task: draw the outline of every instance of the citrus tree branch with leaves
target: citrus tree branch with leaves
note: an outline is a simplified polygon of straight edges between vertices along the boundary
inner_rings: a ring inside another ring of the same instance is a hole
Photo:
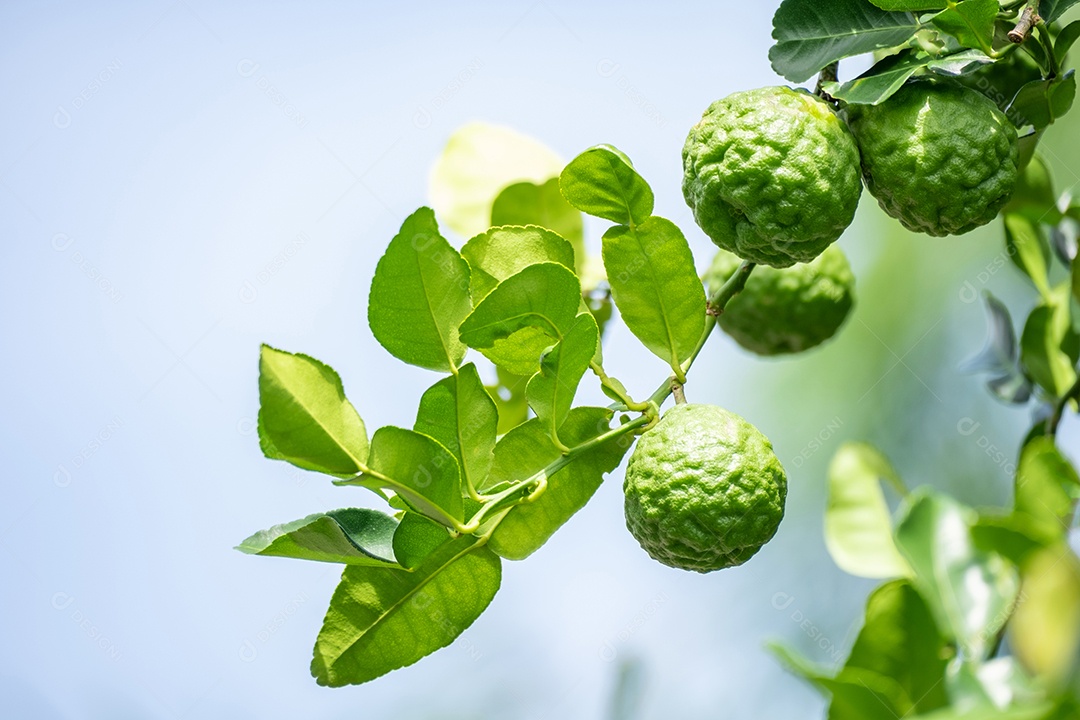
[[[1080,562],[1065,542],[1080,493],[1080,479],[1055,442],[1059,424],[1080,397],[1080,272],[1075,261],[1080,207],[1056,192],[1036,149],[1044,131],[1071,108],[1076,82],[1064,62],[1080,28],[1059,21],[1076,0],[784,0],[776,12],[770,60],[777,73],[795,84],[817,77],[815,93],[784,87],[742,91],[715,102],[689,133],[683,153],[683,193],[699,227],[720,249],[703,279],[682,229],[655,213],[653,191],[623,151],[596,144],[562,167],[532,145],[522,152],[523,168],[496,181],[476,176],[480,141],[504,154],[516,140],[467,128],[452,140],[436,170],[435,210],[422,207],[406,219],[377,264],[368,301],[369,330],[391,356],[442,376],[422,393],[412,428],[381,426],[371,436],[334,370],[314,358],[263,345],[260,358],[259,440],[265,456],[330,476],[335,485],[367,488],[386,503],[385,511],[345,507],[257,532],[238,547],[246,553],[340,563],[345,568],[316,642],[311,671],[320,684],[338,686],[369,681],[450,644],[483,612],[500,587],[502,561],[526,559],[585,505],[638,439],[625,480],[627,526],[650,556],[673,567],[706,572],[746,562],[774,533],[785,508],[786,476],[764,435],[733,412],[686,402],[691,369],[717,326],[756,355],[794,354],[816,347],[840,330],[853,305],[854,278],[835,242],[852,220],[864,183],[885,212],[916,233],[961,234],[1002,217],[1008,254],[1039,295],[1018,339],[1006,306],[987,294],[992,337],[967,369],[990,374],[989,389],[1005,403],[1036,403],[1036,420],[1021,449],[1013,508],[977,511],[927,486],[909,490],[881,453],[866,444],[844,444],[830,465],[826,544],[839,566],[856,575],[887,580],[869,599],[863,629],[841,668],[821,668],[776,645],[781,661],[828,696],[830,718],[1080,718]],[[650,396],[635,394],[605,369],[603,340],[613,309],[632,334],[671,370]],[[582,213],[609,221],[597,259],[584,252]],[[607,407],[575,406],[579,386],[590,372],[611,403]],[[873,53],[871,69],[847,81],[838,76],[842,59]],[[456,248],[441,232],[437,214],[467,242]],[[885,488],[899,500],[891,513]]]

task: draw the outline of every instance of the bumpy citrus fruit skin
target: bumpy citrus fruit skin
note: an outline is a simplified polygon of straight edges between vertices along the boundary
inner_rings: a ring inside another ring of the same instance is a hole
[[[768,87],[735,93],[713,103],[690,132],[683,149],[683,194],[699,226],[719,246],[749,261],[781,268],[811,260],[839,237],[852,220],[861,191],[858,149],[849,131],[827,103],[806,92],[783,87]]]
[[[747,350],[765,356],[799,353],[819,345],[834,336],[846,320],[854,304],[854,278],[846,257],[838,246],[832,245],[811,262],[782,269],[760,266],[752,272],[742,292],[730,300],[718,320],[721,329]],[[723,250],[719,250],[704,278],[711,292],[720,287],[739,267],[741,259]]]
[[[786,475],[767,438],[743,418],[713,405],[680,404],[668,411],[656,426],[641,436],[628,464],[624,482],[625,514],[628,529],[650,556],[667,566],[704,573],[743,564],[773,537],[783,517],[787,486]]]
[[[992,101],[977,91],[958,85],[923,81],[910,83],[879,106],[857,105],[848,108],[848,121],[861,149],[863,173],[867,186],[884,210],[910,230],[936,236],[966,233],[993,220],[1012,194],[1018,175],[1017,129]]]

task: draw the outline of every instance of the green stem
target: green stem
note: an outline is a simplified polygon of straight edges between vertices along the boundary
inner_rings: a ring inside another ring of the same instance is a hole
[[[815,90],[815,94],[822,98],[828,96],[823,90],[823,85],[827,82],[834,82],[838,80],[838,72],[839,62],[832,62],[820,71],[816,84]]]
[[[1052,438],[1056,438],[1057,432],[1068,404],[1070,401],[1080,399],[1080,375],[1073,384],[1058,401],[1051,416],[1047,419],[1046,426],[1047,435]]]
[[[468,533],[472,532],[468,527],[426,499],[419,493],[405,485],[379,472],[365,466],[361,465],[361,474],[345,480],[336,480],[332,483],[337,486],[361,486],[376,491],[379,495],[381,489],[388,489],[400,496],[418,498],[423,502],[412,501],[417,505],[430,505],[432,512],[421,512],[427,517],[459,533]]]
[[[705,328],[690,356],[681,365],[684,375],[690,368],[707,341],[717,323],[717,318],[724,310],[729,301],[742,291],[748,279],[756,264],[745,260],[736,271],[707,301],[707,315]],[[650,396],[649,402],[660,406],[673,391],[673,382],[679,382],[673,374]]]
[[[634,431],[650,422],[652,418],[647,413],[639,417],[575,446],[533,475],[492,496],[490,501],[480,508],[461,532],[474,533],[489,515],[525,502],[532,502],[539,498],[546,489],[548,478],[556,473],[582,454],[598,446]]]
[[[612,379],[605,371],[601,364],[595,361],[590,361],[590,368],[594,374],[598,377],[603,387],[607,388],[612,393],[619,398],[626,410],[634,412],[644,412],[648,407],[647,403],[636,402],[618,385],[612,383]]]
[[[1047,58],[1048,67],[1047,70],[1048,74],[1047,79],[1056,78],[1060,71],[1059,62],[1054,50],[1053,42],[1045,22],[1040,17],[1035,27],[1036,34]]]

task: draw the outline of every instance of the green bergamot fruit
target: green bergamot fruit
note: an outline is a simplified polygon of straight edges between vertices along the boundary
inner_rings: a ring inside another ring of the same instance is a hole
[[[667,412],[655,427],[642,434],[627,466],[624,485],[626,527],[651,557],[668,566],[704,573],[743,564],[773,537],[783,516],[787,485],[786,475],[767,438],[743,418],[713,405],[679,404]]]
[[[910,230],[936,236],[965,233],[993,220],[1012,194],[1018,175],[1017,129],[992,101],[973,89],[950,83],[914,81],[878,106],[856,105],[847,107],[848,121],[861,150],[864,180],[884,211]]]
[[[761,265],[752,272],[742,292],[729,301],[718,320],[720,327],[746,350],[765,356],[798,353],[814,347],[833,337],[844,323],[854,304],[854,278],[845,255],[837,245],[832,245],[810,263],[801,263],[782,270]],[[715,292],[740,266],[742,260],[721,249],[715,257],[704,278],[711,292]]]
[[[735,93],[712,104],[690,132],[683,149],[683,192],[699,226],[718,246],[752,262],[779,267],[812,260],[840,236],[853,219],[861,191],[858,149],[849,131],[827,103],[805,91],[782,87],[769,87]]]

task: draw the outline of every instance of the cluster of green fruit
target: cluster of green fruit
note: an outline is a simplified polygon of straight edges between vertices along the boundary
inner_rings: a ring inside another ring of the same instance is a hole
[[[937,236],[965,233],[993,220],[1010,198],[1019,173],[1018,140],[1014,124],[984,95],[959,84],[914,80],[880,105],[855,105],[839,108],[806,91],[777,86],[739,92],[713,103],[690,132],[683,149],[684,195],[701,229],[721,248],[704,279],[713,293],[733,276],[743,261],[761,266],[717,319],[721,328],[747,350],[767,356],[801,352],[830,339],[840,328],[852,308],[854,279],[845,256],[834,244],[853,219],[864,182],[886,212],[911,230]],[[787,478],[767,439],[743,418],[711,405],[679,405],[643,436],[629,462],[624,486],[627,527],[651,556],[669,566],[706,572],[743,563],[773,537],[783,515]]]

